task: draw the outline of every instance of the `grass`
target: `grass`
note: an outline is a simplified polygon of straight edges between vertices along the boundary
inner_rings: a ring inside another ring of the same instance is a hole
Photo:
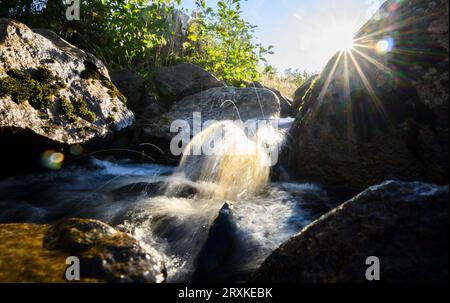
[[[281,94],[286,97],[292,99],[294,98],[295,92],[301,85],[301,84],[302,83],[298,84],[298,81],[296,81],[292,79],[286,78],[282,76],[274,75],[263,75],[261,78],[261,84],[267,87],[276,89],[276,90],[280,91]]]

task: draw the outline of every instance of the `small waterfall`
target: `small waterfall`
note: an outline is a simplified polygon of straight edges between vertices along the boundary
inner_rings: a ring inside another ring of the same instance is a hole
[[[268,255],[282,243],[297,233],[316,216],[313,212],[324,198],[321,189],[312,185],[280,184],[269,181],[270,166],[275,165],[279,149],[292,122],[287,118],[253,127],[246,127],[238,122],[215,122],[196,135],[184,151],[184,155],[178,168],[168,167],[152,164],[138,164],[130,162],[116,163],[94,160],[91,168],[69,168],[43,175],[31,176],[18,180],[12,179],[0,181],[0,221],[9,220],[40,223],[51,223],[63,217],[83,217],[99,219],[133,235],[138,239],[151,245],[163,255],[168,271],[168,282],[189,282],[196,273],[198,258],[209,238],[210,230],[225,203],[230,205],[232,219],[236,223],[235,238],[237,245],[229,262],[222,263],[216,281],[223,280],[241,282],[264,261]],[[214,252],[205,251],[208,257],[215,258]],[[223,245],[228,243],[225,238]]]
[[[229,121],[216,122],[194,137],[184,151],[176,175],[183,177],[197,184],[200,194],[204,197],[235,200],[244,196],[252,196],[265,189],[268,182],[271,167],[277,159],[279,146],[284,137],[283,132],[279,130],[270,123],[259,123],[255,121],[246,125]],[[174,181],[168,188],[168,194],[181,190]]]

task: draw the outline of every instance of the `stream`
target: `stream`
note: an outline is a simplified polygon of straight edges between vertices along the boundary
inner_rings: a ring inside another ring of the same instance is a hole
[[[220,143],[228,148],[226,155],[218,157],[204,157],[184,156],[178,168],[151,164],[138,164],[128,161],[116,163],[91,158],[91,165],[82,167],[72,166],[44,174],[16,177],[0,180],[0,223],[21,222],[44,224],[53,223],[63,218],[74,217],[98,219],[132,235],[138,239],[153,246],[164,257],[168,273],[168,282],[186,282],[197,281],[220,282],[228,281],[243,282],[258,268],[270,253],[308,224],[332,208],[326,192],[321,186],[312,184],[276,183],[270,181],[267,169],[257,161],[244,157],[235,158],[234,152],[235,144]],[[230,134],[239,146],[243,144],[233,127],[222,125]],[[230,138],[224,135],[225,142],[232,142]],[[247,190],[258,186],[258,190]]]

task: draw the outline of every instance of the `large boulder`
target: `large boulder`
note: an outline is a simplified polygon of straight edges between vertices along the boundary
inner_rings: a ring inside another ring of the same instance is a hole
[[[118,69],[120,70],[115,70],[110,73],[112,81],[117,87],[120,91],[127,99],[127,107],[133,112],[136,117],[138,117],[143,114],[147,105],[148,98],[148,94],[144,77],[138,74],[135,70],[131,69]]]
[[[79,257],[82,270],[84,276],[102,279],[111,282],[129,282],[152,283],[160,283],[165,281],[167,275],[162,257],[151,247],[143,243],[138,241],[128,234],[120,232],[105,224],[96,220],[80,219],[66,219],[56,224],[48,229],[45,235],[43,245],[45,249],[63,251]]]
[[[278,98],[272,91],[262,88],[246,88],[227,87],[223,88],[215,88],[186,97],[173,105],[170,110],[151,123],[144,130],[148,136],[170,139],[176,134],[170,133],[171,124],[175,121],[180,120],[187,121],[192,131],[193,129],[193,117],[194,112],[201,113],[202,123],[213,120],[218,121],[229,120],[233,121],[238,120],[246,121],[252,119],[267,119],[280,117],[280,103]]]
[[[319,75],[315,74],[316,75],[313,75],[309,78],[296,90],[294,95],[294,99],[291,106],[292,110],[291,114],[295,118],[300,111],[301,111],[301,107],[303,103],[305,97],[308,96],[309,91],[315,86],[315,82],[320,78]]]
[[[57,142],[70,144],[81,143],[98,136],[103,136],[112,131],[122,129],[132,124],[134,119],[133,115],[126,107],[125,102],[110,81],[108,72],[103,63],[90,54],[86,53],[63,40],[53,33],[46,30],[32,30],[23,24],[7,19],[0,19],[0,128],[29,129],[38,134]]]
[[[193,281],[196,283],[207,283],[208,281],[221,282],[225,282],[230,274],[229,270],[235,258],[240,244],[239,241],[238,229],[234,220],[232,212],[232,205],[226,202],[221,209],[219,214],[210,227],[208,237],[199,254],[196,260],[196,270],[193,277]]]
[[[448,75],[449,71],[448,50],[448,1],[393,1],[389,0],[380,9],[379,13],[362,28],[357,35],[357,44],[353,50],[337,54],[329,63],[320,76],[303,95],[300,104],[294,103],[294,107],[301,108],[289,137],[287,165],[298,178],[333,185],[349,185],[360,190],[389,178],[447,184],[449,164],[449,100]]]
[[[92,55],[84,52],[63,40],[51,31],[40,29],[32,30],[23,24],[9,19],[0,19],[0,141],[4,147],[5,156],[1,158],[2,174],[34,171],[35,166],[40,168],[39,159],[43,152],[50,149],[59,151],[68,156],[70,147],[93,139],[100,138],[128,127],[134,123],[134,115],[126,106],[126,100],[110,80],[108,72],[104,64]],[[24,160],[10,167],[10,158],[20,158]]]
[[[172,102],[180,100],[185,97],[191,95],[213,88],[221,87],[225,87],[224,83],[200,67],[192,64],[185,63],[169,67],[162,68],[154,72],[154,82],[161,98],[166,105],[170,106]]]
[[[81,219],[67,219],[52,226],[48,225],[22,224],[0,224],[0,282],[30,283],[38,283],[51,282],[62,283],[68,281],[64,278],[67,267],[66,260],[69,256],[77,256],[80,261],[80,274],[81,282],[165,282],[166,273],[161,256],[152,248],[136,240],[127,234],[118,231],[100,221]]]
[[[448,282],[449,217],[449,195],[448,186],[438,186],[419,182],[411,183],[389,181],[368,189],[356,197],[314,222],[284,244],[269,256],[264,263],[251,279],[252,282],[299,283],[344,283],[367,282],[366,272],[369,267],[366,263],[367,258],[374,256],[380,259],[381,282]]]

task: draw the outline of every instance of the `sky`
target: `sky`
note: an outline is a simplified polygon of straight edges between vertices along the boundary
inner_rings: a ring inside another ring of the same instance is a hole
[[[242,3],[243,18],[257,27],[255,34],[255,41],[264,45],[273,45],[275,54],[268,57],[270,63],[277,68],[279,73],[289,68],[303,70],[310,72],[319,72],[327,63],[336,52],[345,47],[352,35],[373,15],[383,2],[382,0],[249,0]],[[190,9],[195,7],[194,0],[182,0],[182,7]],[[217,0],[205,0],[209,6],[215,7]]]

